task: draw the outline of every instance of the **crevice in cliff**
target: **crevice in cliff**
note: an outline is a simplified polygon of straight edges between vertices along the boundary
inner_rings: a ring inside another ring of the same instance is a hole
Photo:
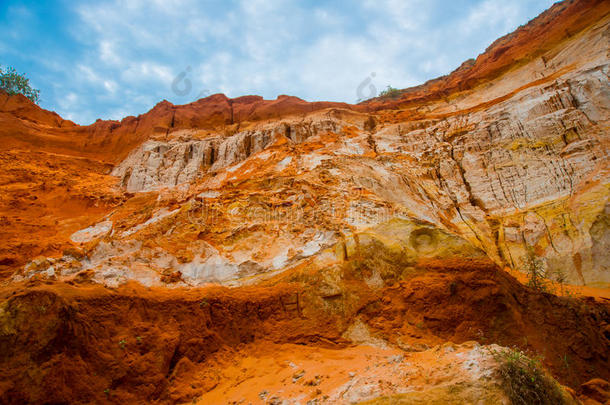
[[[137,131],[140,124],[141,118],[138,116],[135,121],[136,121],[136,124],[134,129],[134,133],[137,134]]]
[[[232,99],[228,99],[228,102],[230,110],[230,125],[233,125],[234,123],[234,110],[233,101]]]
[[[372,149],[375,154],[378,154],[377,145],[375,140],[372,134],[368,134],[367,139],[367,143],[371,149]]]
[[[439,182],[439,188],[444,189],[447,195],[452,202],[455,209],[461,220],[471,231],[476,239],[479,243],[480,248],[484,249],[485,245],[473,226],[467,221],[462,214],[461,210],[460,205],[457,198],[442,176],[440,174],[439,162],[437,162],[436,171],[436,176]]]
[[[505,202],[511,205],[515,210],[519,210],[519,208],[513,196],[509,191],[507,196],[506,186],[505,188],[505,186],[501,175],[495,164],[494,163],[493,167],[499,183]],[[508,198],[510,194],[511,198]]]
[[[174,128],[175,123],[175,119],[176,109],[174,108],[172,108],[172,114],[170,122],[165,134],[165,139],[168,139],[170,131]]]
[[[507,242],[506,243],[505,227],[504,223],[501,223],[503,238],[504,249],[501,248],[499,240],[497,243],[498,249],[501,253],[501,255],[504,259],[505,260],[504,254],[502,254],[503,251],[506,251],[510,260],[510,265],[512,269],[516,269],[517,267],[510,248]]]
[[[462,165],[461,160],[456,159],[454,155],[454,146],[450,142],[450,155],[455,164],[458,169],[458,173],[461,179],[466,191],[468,196],[468,200],[471,205],[480,209],[484,212],[486,212],[485,208],[480,200],[474,197],[471,186],[465,176],[465,171]]]
[[[544,217],[536,210],[532,210],[531,212],[532,212],[540,218],[545,228],[546,233],[549,241],[549,243],[555,252],[559,254],[559,252],[554,243],[552,235]]]
[[[471,231],[479,243],[480,248],[485,250],[485,245],[473,226],[467,221],[466,221],[461,212],[461,210],[457,202],[455,201],[454,200],[454,205],[458,214],[463,222],[464,222]]]

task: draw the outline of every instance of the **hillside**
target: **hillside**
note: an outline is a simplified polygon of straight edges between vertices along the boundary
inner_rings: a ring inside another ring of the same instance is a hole
[[[448,75],[390,96],[358,103],[308,102],[287,95],[270,101],[254,95],[231,99],[220,93],[183,106],[162,101],[144,115],[80,126],[23,98],[0,93],[0,281],[0,402],[7,403],[346,403],[514,403],[502,375],[505,347],[541,359],[548,403],[610,403],[610,219],[608,158],[610,113],[610,1],[576,0],[559,2]],[[524,285],[533,260],[546,271],[545,290]]]

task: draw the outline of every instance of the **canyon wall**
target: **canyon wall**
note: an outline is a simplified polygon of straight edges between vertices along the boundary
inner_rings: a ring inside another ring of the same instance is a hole
[[[394,254],[400,254],[405,265],[422,258],[446,257],[448,245],[453,255],[477,250],[501,266],[526,271],[528,254],[541,259],[549,277],[581,285],[606,286],[610,283],[608,177],[609,68],[609,6],[605,1],[562,2],[515,32],[497,41],[483,54],[447,76],[402,92],[399,97],[374,99],[358,105],[335,103],[309,103],[286,95],[270,101],[252,95],[232,100],[218,94],[181,107],[164,101],[144,115],[117,122],[100,121],[83,128],[28,103],[24,98],[3,96],[2,118],[6,124],[0,132],[8,147],[3,157],[16,166],[3,174],[6,186],[17,175],[24,188],[6,187],[1,220],[15,231],[6,235],[0,264],[17,281],[40,273],[64,278],[84,270],[92,270],[97,281],[113,285],[134,279],[149,285],[172,282],[195,286],[206,282],[253,283],[282,271],[307,266],[318,268],[338,265],[374,246],[393,252],[385,264],[396,267]],[[49,217],[49,236],[26,242],[29,216],[40,216]],[[17,162],[51,155],[67,160],[60,170],[52,162],[31,169]],[[38,179],[57,178],[58,174],[67,180],[50,185]],[[75,208],[71,215],[62,210],[68,199]],[[59,195],[49,199],[49,187]]]
[[[599,404],[610,402],[610,308],[607,288],[610,284],[609,124],[610,114],[610,2],[601,0],[562,1],[447,75],[389,97],[380,97],[357,104],[309,102],[285,95],[269,101],[253,95],[233,99],[217,94],[180,107],[163,100],[143,115],[79,126],[23,98],[0,93],[0,375],[0,403],[211,403],[320,404],[353,403],[506,403]],[[522,283],[533,265],[554,281],[537,288]]]

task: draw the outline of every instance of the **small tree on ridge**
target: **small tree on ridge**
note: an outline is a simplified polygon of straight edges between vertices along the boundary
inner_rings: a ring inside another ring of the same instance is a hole
[[[3,69],[0,66],[0,89],[6,91],[9,95],[22,94],[33,102],[38,104],[39,100],[40,91],[31,87],[29,83],[29,79],[23,74],[19,74],[14,68],[10,67]]]

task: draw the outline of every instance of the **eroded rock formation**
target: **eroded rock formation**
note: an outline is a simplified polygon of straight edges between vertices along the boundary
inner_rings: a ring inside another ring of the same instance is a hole
[[[493,403],[509,400],[493,379],[498,366],[489,354],[493,343],[551,355],[543,362],[562,383],[575,387],[593,377],[608,379],[608,303],[532,293],[501,270],[526,271],[527,254],[536,256],[551,279],[571,284],[607,288],[610,281],[609,231],[610,2],[582,0],[560,2],[525,26],[492,44],[483,54],[444,77],[404,91],[395,99],[379,98],[359,104],[311,103],[284,95],[273,101],[251,96],[232,99],[217,94],[182,107],[163,101],[141,116],[80,127],[34,105],[21,96],[0,95],[0,138],[3,142],[0,207],[0,270],[3,281],[0,327],[7,385],[0,385],[0,398],[15,402],[67,401],[75,395],[83,402],[113,400],[181,402],[201,398],[202,403],[229,398],[281,402],[272,383],[254,396],[237,388],[244,377],[222,362],[223,355],[242,363],[248,377],[251,362],[267,362],[263,339],[289,361],[290,345],[304,344],[342,350],[350,343],[360,345],[340,353],[358,363],[364,355],[386,360],[405,351],[424,363],[433,357],[468,368],[467,376],[450,369],[445,375],[432,366],[423,372],[451,382],[442,386],[414,377],[410,390],[389,375],[417,374],[408,362],[389,360],[378,371],[351,375],[347,369],[309,376],[304,389],[298,377],[284,399],[299,403],[307,399],[330,403],[370,400],[385,395],[408,402],[446,398],[458,385],[464,402],[477,396]],[[64,386],[67,393],[28,389],[63,369],[90,379],[54,381],[49,388]],[[16,345],[28,345],[33,332],[38,343],[16,358]],[[101,316],[112,334],[89,323]],[[78,343],[72,352],[62,342],[66,335]],[[206,325],[184,315],[201,311]],[[20,369],[37,364],[35,379]],[[254,389],[264,378],[255,377],[244,385]],[[105,378],[93,378],[107,368],[114,370]],[[90,341],[102,342],[98,354]],[[575,399],[562,390],[566,404]],[[43,326],[49,319],[60,319],[50,327]],[[172,324],[165,332],[157,323]]]

